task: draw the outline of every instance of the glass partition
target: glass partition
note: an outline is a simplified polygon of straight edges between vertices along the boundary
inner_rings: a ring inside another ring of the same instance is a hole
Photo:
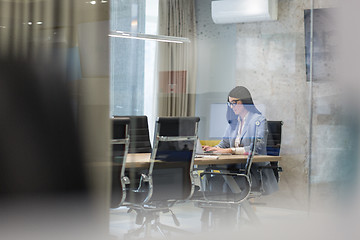
[[[255,203],[264,204],[270,208],[291,209],[303,217],[313,210],[326,209],[330,208],[338,196],[335,192],[342,192],[349,179],[354,174],[353,147],[352,142],[354,137],[351,133],[352,125],[348,125],[350,119],[348,109],[344,107],[346,91],[339,82],[337,60],[338,48],[337,1],[277,1],[278,17],[276,21],[266,21],[223,24],[215,24],[212,19],[212,1],[207,1],[195,1],[196,31],[194,54],[196,58],[196,78],[187,78],[196,85],[194,106],[196,110],[189,115],[200,116],[199,137],[203,143],[216,144],[222,139],[228,126],[227,105],[230,90],[236,86],[244,86],[250,91],[253,102],[258,110],[269,121],[282,121],[280,156],[282,160],[278,163],[284,171],[280,173],[279,190],[272,194],[258,199],[254,199]],[[160,70],[155,68],[154,86],[160,84]],[[157,67],[159,45],[153,48],[154,63]],[[160,98],[153,98],[151,102],[154,107],[162,103]],[[158,109],[150,113],[152,117],[160,116]],[[344,163],[344,155],[349,163],[339,169]],[[150,40],[146,40],[140,44],[146,44]],[[135,55],[142,58],[141,53]],[[139,46],[135,51],[141,51]],[[157,22],[161,24],[160,17]]]
[[[214,22],[213,16],[220,13],[216,6],[230,6],[239,1],[185,0],[78,0],[57,0],[16,1],[0,0],[0,58],[2,65],[0,70],[1,142],[0,158],[5,162],[0,168],[6,178],[18,176],[17,165],[25,166],[23,172],[9,188],[20,189],[33,196],[35,188],[17,188],[23,184],[62,183],[53,179],[55,173],[66,179],[75,167],[64,160],[51,164],[53,171],[39,172],[38,159],[34,154],[41,144],[51,144],[52,136],[45,142],[42,136],[47,136],[46,123],[37,129],[35,124],[65,118],[72,122],[73,129],[66,132],[59,121],[51,126],[61,137],[79,133],[79,139],[71,137],[77,144],[83,169],[83,189],[92,217],[84,214],[83,207],[72,216],[97,220],[83,223],[82,227],[95,226],[93,230],[103,236],[109,233],[121,238],[138,223],[144,223],[142,216],[128,211],[126,205],[109,211],[110,187],[111,130],[110,116],[147,116],[149,130],[143,135],[153,141],[155,118],[162,116],[200,116],[198,131],[200,143],[209,147],[219,147],[230,156],[248,156],[248,145],[244,139],[252,137],[245,135],[255,129],[248,126],[254,115],[261,126],[260,147],[269,140],[270,122],[282,122],[280,141],[275,144],[280,153],[277,157],[275,190],[268,194],[259,187],[258,195],[254,194],[241,205],[232,208],[224,218],[215,218],[220,211],[206,214],[214,219],[204,233],[202,218],[206,212],[191,201],[173,205],[173,210],[184,229],[194,233],[196,238],[205,234],[221,233],[232,238],[234,233],[248,234],[254,215],[265,227],[277,224],[302,236],[305,232],[327,228],[323,221],[308,221],[319,213],[321,217],[329,215],[331,219],[353,219],[344,213],[355,211],[358,198],[359,93],[358,74],[358,15],[350,11],[359,7],[354,1],[344,1],[340,7],[337,0],[326,1],[314,0],[242,0],[242,4],[257,3],[247,13],[261,9],[277,10],[277,19],[253,19],[220,24]],[[18,60],[24,70],[31,70],[34,75],[31,84],[23,76],[9,82],[7,63]],[[267,180],[269,175],[263,175],[264,168],[253,168],[252,182]],[[200,174],[208,168],[195,164],[197,171],[195,194],[201,193]],[[19,142],[28,141],[21,156],[16,140],[17,133],[25,133]],[[70,157],[61,155],[68,148],[59,143],[59,153],[47,152],[49,156],[61,156],[69,161]],[[67,184],[56,196],[72,195],[73,184]],[[172,213],[164,211],[164,222],[177,223]],[[227,18],[235,12],[236,7],[227,7],[222,17]],[[239,165],[225,166],[226,171],[239,171]],[[56,113],[59,117],[41,117],[43,113]],[[12,191],[2,192],[7,187],[0,187],[0,193],[10,197]],[[42,101],[42,106],[32,107],[31,101]],[[54,158],[48,157],[41,165],[47,166]],[[227,192],[222,182],[215,182],[216,186]],[[240,209],[251,210],[256,214],[249,216]],[[254,155],[271,155],[261,149]],[[351,234],[354,230],[341,225],[335,229],[348,229]],[[23,217],[24,224],[31,223],[31,219]],[[68,106],[68,111],[62,112],[60,106]],[[22,80],[31,87],[27,88],[25,84],[14,84]],[[334,230],[328,226],[328,233],[331,237]],[[269,3],[276,3],[273,9],[269,9]],[[54,201],[45,198],[51,206]],[[2,184],[13,182],[5,179]],[[20,158],[25,164],[17,164]],[[45,212],[41,217],[49,219]],[[225,169],[214,169],[219,173]],[[20,205],[9,205],[14,209]],[[306,227],[299,228],[299,223]]]

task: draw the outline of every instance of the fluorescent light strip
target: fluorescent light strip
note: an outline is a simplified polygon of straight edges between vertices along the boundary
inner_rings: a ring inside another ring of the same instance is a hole
[[[188,38],[178,37],[168,36],[158,35],[144,34],[138,33],[134,33],[119,31],[112,31],[108,36],[112,37],[125,38],[134,39],[147,40],[151,40],[163,42],[180,43],[190,43],[190,41]]]

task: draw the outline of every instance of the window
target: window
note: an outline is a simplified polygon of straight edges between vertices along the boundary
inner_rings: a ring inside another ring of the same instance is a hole
[[[155,108],[154,100],[155,92],[155,73],[156,41],[144,41],[144,39],[110,37],[110,84],[111,88],[110,115],[146,115],[150,118],[149,123],[154,116]],[[146,1],[140,1],[136,3],[129,1],[126,3],[118,1],[112,1],[111,6],[110,31],[121,31],[134,34],[143,33],[155,35],[157,33],[158,11],[158,0],[150,0]]]

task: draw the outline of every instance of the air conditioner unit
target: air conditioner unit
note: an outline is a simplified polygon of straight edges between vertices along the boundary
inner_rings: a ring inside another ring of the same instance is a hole
[[[222,1],[212,1],[211,6],[212,20],[217,24],[238,23],[247,22],[268,21],[277,20],[278,8],[278,0],[224,0]]]

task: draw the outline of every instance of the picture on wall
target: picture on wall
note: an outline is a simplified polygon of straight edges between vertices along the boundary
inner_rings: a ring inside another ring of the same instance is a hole
[[[335,9],[331,8],[325,8],[321,9],[314,9],[313,12],[313,80],[318,82],[323,81],[328,81],[334,79],[334,70],[336,66],[335,62],[336,37]],[[304,12],[305,36],[305,47],[306,69],[306,73],[307,81],[310,81],[310,49],[311,27],[311,10],[307,8]]]

